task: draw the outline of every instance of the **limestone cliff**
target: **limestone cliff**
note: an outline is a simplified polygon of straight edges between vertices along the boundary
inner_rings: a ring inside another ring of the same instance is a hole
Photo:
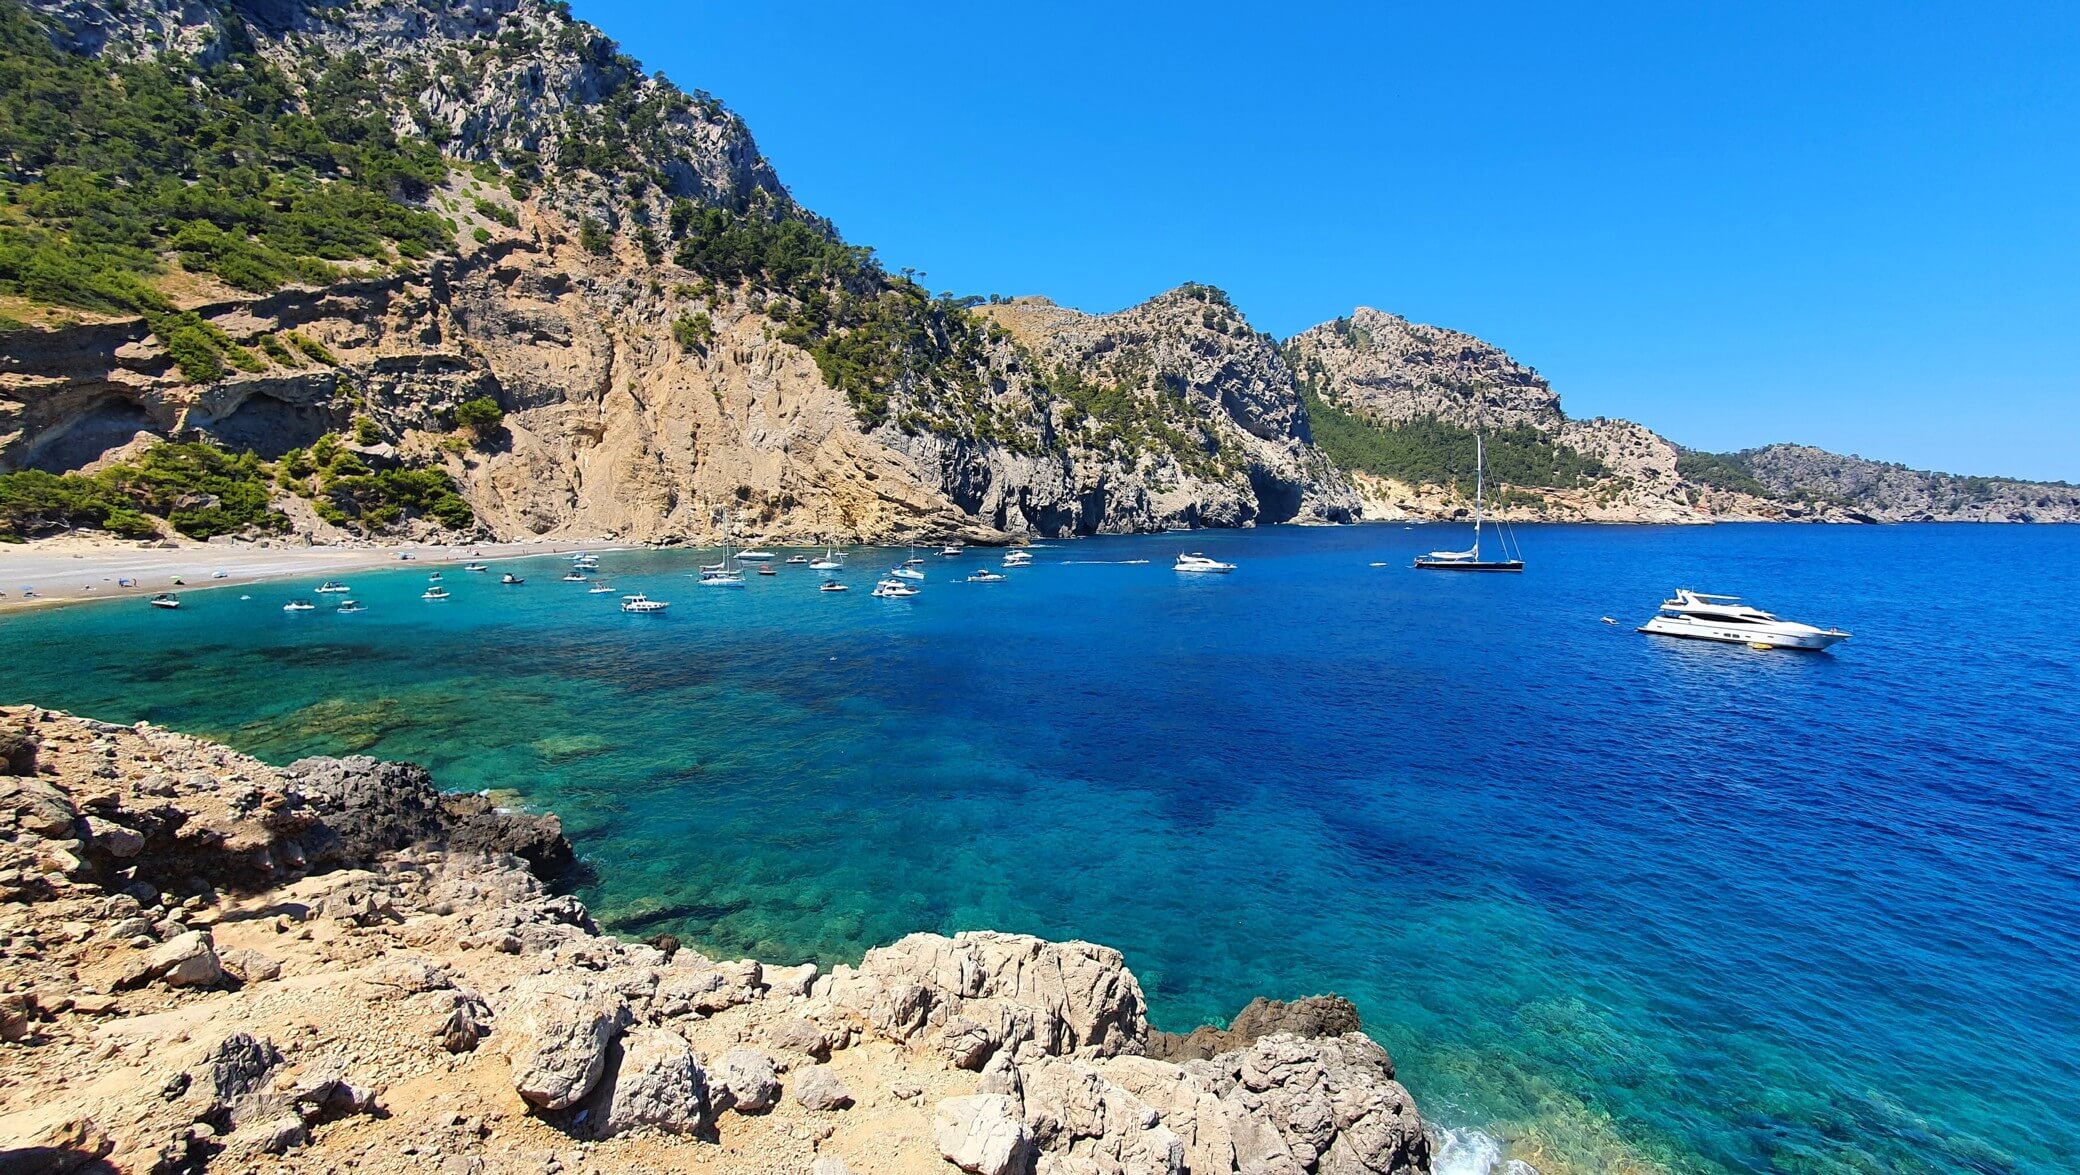
[[[1775,495],[1854,512],[1881,522],[1927,521],[2080,522],[2080,489],[2065,483],[2034,483],[2015,479],[1965,476],[1912,470],[1904,466],[1831,453],[1811,446],[1781,444],[1729,454],[1726,460],[1746,471]]]

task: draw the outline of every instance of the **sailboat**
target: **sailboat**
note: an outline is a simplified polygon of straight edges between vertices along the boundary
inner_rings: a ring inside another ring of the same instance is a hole
[[[735,556],[730,543],[727,511],[722,514],[723,547],[724,553],[721,561],[712,565],[704,565],[700,568],[699,583],[704,586],[725,587],[742,587],[745,582],[740,568],[732,566]]]
[[[1521,572],[1525,566],[1519,550],[1513,558],[1509,532],[1499,525],[1496,530],[1496,542],[1502,549],[1502,558],[1484,560],[1481,555],[1481,534],[1484,511],[1484,447],[1482,435],[1477,425],[1476,432],[1476,500],[1473,541],[1471,548],[1463,551],[1435,551],[1416,557],[1413,566],[1418,569],[1501,572]]]

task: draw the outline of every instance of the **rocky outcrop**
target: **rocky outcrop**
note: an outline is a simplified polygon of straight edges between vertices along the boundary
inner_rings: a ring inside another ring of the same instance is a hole
[[[1462,427],[1527,425],[1545,431],[1557,430],[1566,420],[1556,393],[1542,376],[1493,345],[1468,334],[1419,323],[1363,306],[1350,315],[1308,329],[1286,341],[1283,352],[1294,370],[1327,398],[1386,424],[1433,416]]]
[[[122,1170],[352,1169],[375,1172],[540,1169],[543,1154],[578,1154],[603,1169],[779,1172],[955,1168],[991,1175],[1279,1172],[1387,1175],[1428,1169],[1420,1124],[1383,1051],[1355,1032],[1309,1040],[1281,1031],[1182,1065],[1153,1057],[1140,986],[1114,950],[991,933],[911,936],[847,968],[767,967],[601,936],[574,899],[554,894],[513,854],[458,848],[418,772],[362,759],[304,761],[285,771],[152,727],[118,727],[23,708],[0,711],[0,729],[35,745],[35,804],[0,809],[0,938],[11,964],[0,980],[0,1148],[65,1160],[75,1152]],[[205,825],[218,833],[119,867],[84,847],[68,861],[53,856],[52,794],[77,813],[127,814],[151,801],[166,826]],[[286,841],[262,827],[268,809],[296,812],[295,837],[314,842],[325,829],[340,858],[275,868],[256,889],[220,888],[207,878],[251,874],[258,853],[280,854]],[[1254,1004],[1224,1042],[1277,1026],[1338,1027],[1338,1009],[1312,1000],[1280,1010]],[[206,767],[212,786],[165,787],[165,778]],[[243,787],[259,798],[233,805],[223,795]]]
[[[1730,454],[1727,458],[1780,497],[1796,501],[1818,513],[1830,507],[1871,521],[2080,522],[2080,488],[2061,483],[2035,483],[2006,478],[1972,477],[1912,470],[1903,466],[1835,454],[1809,446],[1782,444]]]
[[[1238,1013],[1225,1030],[1206,1024],[1185,1035],[1154,1031],[1149,1034],[1147,1055],[1159,1059],[1180,1061],[1210,1058],[1218,1054],[1242,1049],[1269,1035],[1284,1033],[1305,1039],[1359,1032],[1362,1028],[1356,1007],[1338,995],[1308,997],[1288,1003],[1259,996]]]

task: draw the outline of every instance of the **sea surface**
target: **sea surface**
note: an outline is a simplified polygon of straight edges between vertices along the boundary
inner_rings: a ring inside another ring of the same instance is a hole
[[[353,576],[363,616],[280,611],[307,583],[188,592],[173,614],[130,600],[0,617],[0,697],[215,736],[278,764],[306,754],[364,752],[425,762],[446,787],[511,789],[528,806],[556,811],[597,877],[580,895],[616,931],[679,934],[715,954],[838,963],[911,931],[989,928],[1095,940],[1123,949],[1165,1029],[1225,1020],[1254,994],[1350,996],[1447,1142],[1443,1171],[1485,1171],[1503,1147],[1549,1171],[2066,1173],[2080,1157],[2080,626],[2068,569],[2080,564],[2080,527],[1520,527],[1530,566],[1521,577],[1416,573],[1410,555],[1463,539],[1459,531],[1382,525],[1048,543],[1004,584],[959,582],[994,552],[929,560],[923,595],[905,602],[867,595],[891,552],[853,551],[850,593],[823,595],[802,566],[730,591],[695,584],[696,552],[607,554],[605,578],[673,603],[666,616],[626,616],[536,559],[519,589],[449,568],[450,603],[423,603],[424,566]],[[1745,594],[1779,613],[1856,633],[1831,654],[1771,653],[1634,633],[1676,586]],[[1182,547],[1238,562],[1230,577],[1183,577],[1168,566]]]

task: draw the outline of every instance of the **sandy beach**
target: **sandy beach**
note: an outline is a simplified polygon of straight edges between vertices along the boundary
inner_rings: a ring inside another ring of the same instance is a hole
[[[192,542],[168,550],[129,542],[68,536],[20,545],[0,544],[0,612],[170,591],[195,590],[301,577],[326,578],[364,569],[395,566],[408,554],[412,562],[434,565],[625,548],[611,541],[527,541],[445,545],[408,543],[393,546],[213,545]]]

